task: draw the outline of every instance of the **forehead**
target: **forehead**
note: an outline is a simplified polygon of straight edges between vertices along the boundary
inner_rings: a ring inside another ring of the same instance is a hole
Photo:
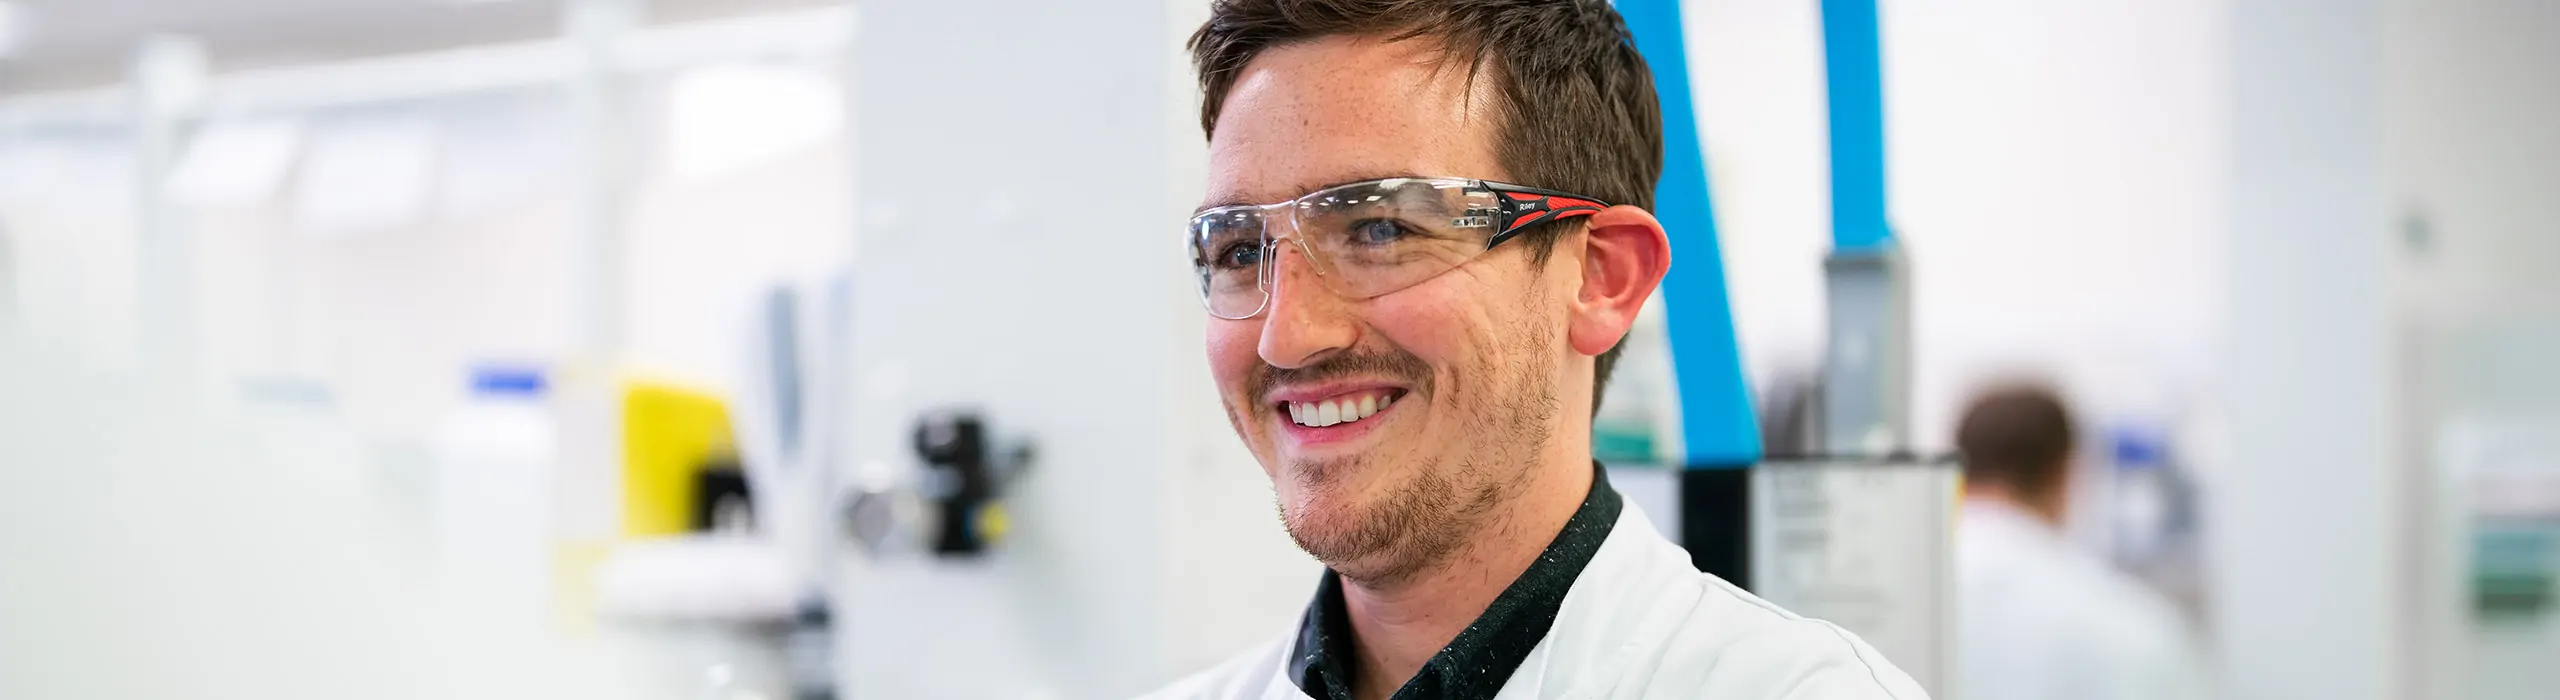
[[[1256,57],[1240,74],[1222,106],[1209,149],[1209,205],[1282,202],[1329,184],[1392,176],[1450,176],[1505,180],[1492,149],[1495,111],[1490,75],[1471,81],[1465,65],[1444,65],[1436,46],[1424,40],[1388,42],[1368,37],[1330,37],[1275,47]]]

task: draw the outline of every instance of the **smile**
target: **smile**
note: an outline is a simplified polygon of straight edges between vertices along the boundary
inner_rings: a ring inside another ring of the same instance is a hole
[[[1314,402],[1283,402],[1292,422],[1300,426],[1320,428],[1355,422],[1371,417],[1391,406],[1402,391],[1382,388],[1352,392]]]

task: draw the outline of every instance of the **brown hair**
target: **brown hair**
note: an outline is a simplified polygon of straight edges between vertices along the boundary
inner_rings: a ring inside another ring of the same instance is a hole
[[[2072,419],[2062,400],[2051,390],[2037,385],[2016,385],[1991,390],[1976,397],[1965,412],[1955,438],[1964,461],[1964,471],[1967,481],[2001,486],[2027,496],[2045,495],[2063,483],[2076,439]]]
[[[1470,81],[1489,71],[1497,90],[1495,156],[1511,178],[1522,184],[1583,194],[1608,202],[1650,209],[1663,161],[1660,107],[1649,71],[1623,21],[1607,0],[1216,0],[1209,19],[1189,41],[1204,97],[1201,115],[1204,133],[1214,133],[1224,101],[1243,69],[1265,49],[1331,36],[1383,36],[1391,40],[1426,39],[1437,43],[1447,63],[1468,68]],[[1524,234],[1535,262],[1544,263],[1564,228],[1550,224]],[[1597,411],[1610,373],[1624,342],[1596,358],[1593,409]]]

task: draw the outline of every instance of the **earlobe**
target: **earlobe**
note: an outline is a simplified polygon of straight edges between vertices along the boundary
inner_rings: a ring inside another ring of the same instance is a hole
[[[1666,233],[1657,219],[1643,209],[1621,204],[1588,217],[1584,245],[1582,282],[1574,301],[1568,340],[1577,352],[1595,357],[1619,343],[1669,268],[1670,254]]]

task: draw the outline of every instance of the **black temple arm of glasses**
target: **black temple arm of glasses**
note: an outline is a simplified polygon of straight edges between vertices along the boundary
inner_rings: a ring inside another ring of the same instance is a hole
[[[1483,186],[1498,196],[1502,226],[1488,242],[1488,247],[1497,245],[1534,226],[1563,219],[1595,214],[1610,206],[1595,198],[1559,191],[1482,180]]]

